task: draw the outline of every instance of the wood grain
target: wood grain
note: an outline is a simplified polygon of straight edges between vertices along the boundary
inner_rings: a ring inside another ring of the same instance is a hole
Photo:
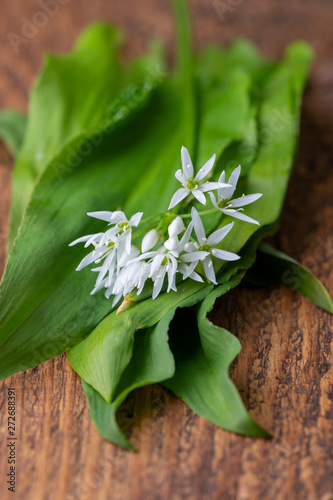
[[[132,441],[141,451],[137,454],[127,452],[101,439],[91,422],[79,380],[63,356],[2,382],[0,396],[0,499],[13,498],[6,488],[7,461],[6,436],[6,393],[8,387],[16,387],[18,438],[17,444],[18,472],[16,499],[25,500],[140,500],[188,499],[199,500],[333,500],[333,388],[332,317],[318,309],[305,299],[283,287],[260,290],[241,287],[219,300],[211,315],[213,321],[238,335],[243,347],[242,352],[232,367],[231,375],[253,417],[276,436],[270,441],[243,438],[221,430],[197,416],[169,392],[155,386],[136,391],[122,409],[120,419],[123,426],[129,429]],[[213,2],[191,0],[195,44],[199,46],[212,41],[224,44],[240,35],[250,37],[267,56],[279,56],[286,44],[296,38],[303,38],[313,45],[317,53],[310,84],[304,100],[300,146],[276,242],[277,246],[308,266],[333,293],[333,121],[333,32],[329,21],[333,14],[333,3],[324,0],[313,2],[277,0],[244,2],[220,1],[229,7],[223,20],[219,18]],[[26,109],[28,92],[46,50],[68,51],[80,30],[91,21],[103,18],[117,23],[130,34],[125,56],[142,52],[150,36],[159,35],[164,37],[172,59],[173,29],[168,0],[112,1],[70,0],[59,7],[58,13],[15,53],[8,39],[9,32],[20,34],[25,18],[30,20],[42,8],[34,0],[2,0],[0,23],[0,107]],[[0,145],[0,267],[4,267],[4,250],[10,194],[10,174],[12,162],[4,147]]]

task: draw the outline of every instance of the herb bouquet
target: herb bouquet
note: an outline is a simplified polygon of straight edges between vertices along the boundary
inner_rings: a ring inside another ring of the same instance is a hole
[[[119,56],[123,38],[117,27],[99,23],[85,30],[73,52],[63,57],[48,55],[32,93],[28,119],[12,111],[0,114],[0,131],[16,158],[13,180],[8,262],[0,287],[0,378],[34,366],[67,351],[70,364],[80,376],[94,422],[103,437],[126,448],[132,446],[117,425],[116,412],[129,393],[138,387],[158,382],[171,390],[197,413],[224,429],[251,436],[270,436],[250,418],[227,371],[241,348],[235,335],[214,325],[206,318],[216,299],[238,285],[244,277],[258,283],[281,282],[286,271],[300,264],[260,240],[276,231],[293,161],[298,129],[301,98],[312,56],[310,48],[300,41],[291,45],[280,62],[265,61],[247,41],[237,41],[227,50],[209,46],[195,54],[191,52],[185,4],[181,0],[174,2],[178,31],[178,62],[172,71],[166,68],[162,46],[155,42],[145,55],[124,64]],[[299,290],[318,305],[332,314],[333,302],[324,287],[307,271],[302,270]],[[265,277],[259,270],[265,264]],[[180,307],[183,314],[174,316]]]

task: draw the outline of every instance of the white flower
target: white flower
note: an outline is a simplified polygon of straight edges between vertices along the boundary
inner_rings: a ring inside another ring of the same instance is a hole
[[[139,224],[143,214],[143,212],[139,212],[135,214],[128,220],[123,212],[119,210],[113,212],[105,211],[90,212],[87,215],[110,223],[108,224],[116,226],[105,233],[106,234],[117,234],[121,232],[125,234],[125,247],[128,254],[130,253],[132,232],[132,227],[137,227]]]
[[[172,251],[173,255],[177,257],[180,263],[197,262],[209,254],[207,252],[197,251],[184,253],[185,248],[190,238],[192,232],[193,226],[193,222],[191,221],[180,241],[179,241],[177,236],[175,235],[169,238],[163,245],[170,251]],[[173,233],[173,228],[169,226],[169,235]],[[181,232],[185,229],[183,222]],[[180,230],[180,223],[178,227]],[[179,216],[177,219],[181,219]]]
[[[209,193],[214,206],[223,213],[232,217],[251,223],[259,225],[259,222],[249,217],[242,213],[243,208],[239,208],[254,202],[262,196],[260,193],[243,196],[235,199],[231,199],[235,191],[241,170],[239,165],[231,174],[228,182],[231,186],[229,187],[218,188],[218,196],[216,200],[214,193]],[[223,171],[218,182],[225,183],[225,172]]]
[[[191,252],[207,252],[207,255],[202,260],[204,269],[206,276],[212,283],[217,284],[213,265],[212,256],[222,260],[229,261],[238,260],[240,257],[234,253],[216,248],[214,247],[220,243],[233,227],[233,223],[229,224],[226,226],[217,230],[207,237],[204,228],[203,224],[197,211],[193,206],[191,213],[195,232],[199,243],[189,243],[185,245],[185,250]]]
[[[146,262],[138,261],[134,261],[133,259],[128,262],[127,266],[122,268],[119,273],[113,287],[106,292],[106,296],[115,295],[115,298],[113,304],[114,305],[119,301],[121,297],[125,297],[125,296],[136,288],[138,288],[138,294],[141,293],[145,283],[148,278],[150,271],[150,266]]]
[[[204,179],[209,173],[213,167],[215,160],[215,154],[210,158],[194,177],[194,171],[191,159],[187,149],[183,146],[181,150],[182,170],[178,170],[175,175],[176,179],[180,181],[183,186],[182,188],[178,189],[172,198],[169,206],[169,210],[178,204],[190,194],[191,194],[201,203],[205,205],[206,203],[206,196],[202,193],[228,186],[227,184],[220,182],[208,182],[210,181],[203,182]]]
[[[193,222],[190,223],[180,241],[178,240],[178,236],[185,228],[181,218],[177,217],[168,227],[169,238],[158,250],[144,253],[137,257],[132,262],[137,262],[149,259],[145,264],[145,271],[144,278],[150,277],[154,284],[152,298],[154,299],[158,296],[162,289],[166,275],[168,280],[168,284],[167,293],[171,290],[177,291],[176,286],[176,276],[179,264],[181,267],[181,272],[187,272],[187,268],[186,263],[196,262],[210,254],[206,252],[199,251],[183,253],[185,246],[188,242],[193,228]],[[138,288],[138,294],[142,292],[143,285]],[[193,279],[196,279],[196,273],[193,273]],[[128,266],[133,263],[129,262]]]
[[[112,286],[117,272],[117,264],[119,260],[124,252],[122,240],[118,235],[110,234],[105,242],[105,233],[97,233],[94,238],[90,237],[87,241],[94,245],[95,249],[83,258],[76,270],[79,271],[85,267],[93,263],[98,264],[104,260],[103,264],[99,268],[92,270],[99,272],[93,292],[94,293],[105,286],[108,287]],[[83,237],[71,243],[71,246],[85,239],[87,237]]]
[[[111,295],[116,295],[113,305],[114,305],[119,301],[122,296],[124,296],[136,287],[140,276],[140,266],[141,262],[136,262],[136,265],[130,266],[134,263],[133,259],[137,257],[140,253],[139,249],[132,245],[131,248],[130,255],[125,252],[119,253],[119,257],[117,267],[114,261],[112,266],[106,264],[101,267],[91,270],[99,273],[99,276],[96,282],[95,287],[91,294],[95,293],[103,288],[106,288],[105,296],[109,299]],[[106,272],[109,271],[109,276],[105,277],[105,268],[107,268]]]
[[[142,241],[141,247],[142,253],[144,253],[152,249],[156,244],[159,238],[159,236],[156,230],[152,229],[145,235]]]
[[[80,242],[85,242],[85,246],[94,245],[94,250],[84,257],[76,269],[78,271],[93,263],[98,264],[103,261],[101,266],[91,270],[99,273],[92,294],[95,293],[103,288],[107,288],[106,297],[110,296],[121,269],[126,266],[128,262],[139,255],[140,251],[131,244],[132,227],[136,227],[140,222],[143,213],[136,213],[129,221],[123,212],[118,211],[114,212],[94,212],[88,213],[88,215],[105,221],[114,226],[109,229],[104,233],[98,233],[85,236],[77,239],[70,244],[70,247]]]
[[[198,263],[198,261],[194,261],[196,262],[188,263],[182,262],[179,266],[178,270],[183,276],[183,280],[189,278],[199,282],[203,282],[203,280],[200,275],[196,272],[195,273],[195,269]]]
[[[131,249],[132,227],[137,227],[142,219],[143,212],[139,212],[135,214],[128,220],[125,215],[123,211],[117,211],[113,213],[111,219],[111,223],[116,225],[115,227],[120,229],[123,234],[124,232],[125,238],[125,247],[128,254],[129,254]]]
[[[158,296],[161,291],[164,281],[166,274],[168,279],[168,283],[167,294],[171,289],[177,292],[176,285],[176,275],[178,267],[177,259],[172,251],[167,251],[163,245],[158,254],[153,258],[151,262],[150,273],[149,278],[150,276],[154,284],[153,292],[152,297],[154,299]]]
[[[175,283],[175,278],[178,267],[178,251],[169,251],[165,245],[162,245],[158,250],[141,254],[140,256],[133,260],[133,262],[149,259],[145,264],[148,266],[149,270],[147,277],[152,279],[154,285],[152,297],[154,299],[158,296],[162,288],[166,274],[168,278],[168,284],[167,293],[171,290],[177,291]],[[141,292],[143,287],[139,287],[138,293]]]
[[[183,280],[188,277],[199,282],[203,282],[202,278],[194,270],[199,260],[202,260],[210,254],[207,252],[199,251],[198,252],[196,248],[193,252],[184,252],[185,248],[189,241],[192,232],[193,226],[193,222],[191,221],[180,241],[174,236],[165,242],[166,247],[169,240],[169,243],[172,239],[174,243],[173,249],[173,253],[177,252],[179,256],[178,262],[179,260],[178,272],[183,275]]]

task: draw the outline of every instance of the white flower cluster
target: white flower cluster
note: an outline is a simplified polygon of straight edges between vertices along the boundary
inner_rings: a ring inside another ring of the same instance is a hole
[[[137,228],[141,222],[143,212],[138,212],[128,220],[123,211],[104,211],[87,213],[90,216],[108,222],[109,228],[106,232],[87,235],[72,242],[70,246],[85,241],[85,248],[91,245],[95,248],[83,259],[77,268],[78,271],[91,264],[99,265],[92,270],[98,274],[92,294],[102,289],[106,289],[105,294],[107,298],[114,296],[114,305],[135,289],[137,294],[141,293],[147,280],[151,280],[153,284],[152,299],[156,298],[162,290],[165,281],[167,281],[167,291],[176,290],[177,273],[184,280],[188,278],[202,282],[202,276],[195,270],[201,261],[206,278],[216,285],[216,278],[214,268],[214,259],[220,259],[224,261],[231,261],[239,259],[239,255],[216,248],[233,227],[233,223],[226,225],[207,236],[200,216],[197,210],[192,206],[189,225],[185,226],[182,220],[190,215],[177,216],[169,213],[165,216],[174,220],[167,226],[166,237],[158,232],[159,226],[147,232],[142,239],[141,250],[132,244],[133,228]],[[206,204],[205,192],[208,192],[214,206],[213,211],[220,210],[223,214],[252,223],[259,223],[242,213],[243,207],[257,200],[262,194],[254,194],[232,199],[240,173],[240,166],[235,169],[226,184],[224,171],[217,182],[205,181],[215,162],[215,155],[204,165],[194,177],[194,169],[187,149],[183,147],[181,151],[182,169],[177,171],[175,176],[183,185],[173,196],[169,206],[169,211],[191,194],[202,204]],[[212,190],[217,190],[217,198],[213,195]],[[193,228],[196,238],[192,237]],[[162,238],[162,244],[158,244]]]

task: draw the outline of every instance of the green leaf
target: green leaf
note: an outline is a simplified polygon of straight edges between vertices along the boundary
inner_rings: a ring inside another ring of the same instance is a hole
[[[83,381],[83,386],[89,401],[92,417],[103,437],[123,446],[129,446],[128,442],[118,428],[115,417],[116,410],[127,395],[134,388],[132,380],[136,380],[137,386],[151,383],[153,379],[141,378],[140,367],[144,368],[145,355],[136,352],[135,343],[137,338],[142,339],[143,330],[139,330],[136,334],[133,342],[133,333],[141,321],[150,324],[156,321],[156,317],[161,317],[160,323],[151,328],[166,328],[174,314],[175,307],[187,307],[186,311],[191,315],[188,308],[201,301],[214,287],[190,282],[186,282],[179,285],[177,294],[163,294],[153,303],[152,298],[135,304],[117,316],[115,312],[105,319],[87,339],[69,352],[68,356],[73,369],[78,372],[83,379],[88,380],[91,385]],[[239,283],[244,273],[254,262],[256,249],[260,239],[275,230],[275,226],[263,228],[254,235],[242,250],[242,259],[236,263],[231,263],[220,278],[222,286],[217,288],[225,291]],[[160,377],[159,381],[165,380],[173,375]],[[234,387],[229,396],[231,399],[236,391]],[[239,397],[236,397],[235,409],[239,404]],[[250,429],[256,429],[255,424],[251,422]],[[114,401],[108,403],[103,399],[109,395],[108,401]],[[158,349],[160,359],[163,351]],[[151,352],[145,348],[149,357]],[[184,301],[184,294],[189,297]]]
[[[229,144],[234,140],[241,140],[248,127],[250,116],[250,89],[251,81],[249,75],[242,71],[238,70],[231,70],[221,83],[214,83],[214,85],[203,85],[199,86],[198,90],[200,94],[199,106],[200,117],[199,140],[197,156],[197,163],[201,166],[215,153],[218,159],[222,153]]]
[[[257,248],[262,238],[276,231],[276,223],[259,229],[249,240],[240,252],[241,259],[228,264],[218,278],[219,285],[205,298],[199,309],[194,307],[187,309],[172,322],[170,345],[176,360],[176,372],[173,378],[162,383],[190,406],[195,412],[219,426],[225,429],[251,436],[269,437],[268,433],[256,424],[247,413],[236,388],[229,378],[228,373],[230,365],[240,351],[240,343],[230,332],[211,323],[206,316],[213,307],[216,298],[238,285],[243,278],[245,271],[251,267],[255,261]]]
[[[261,101],[259,109],[259,138],[260,146],[254,163],[250,169],[248,176],[244,178],[235,196],[245,193],[263,193],[262,197],[255,203],[246,207],[244,213],[258,221],[262,226],[274,223],[280,216],[292,166],[298,132],[301,96],[312,57],[312,53],[306,45],[295,44],[289,47],[283,61],[266,76],[261,93]],[[240,250],[251,235],[258,230],[258,226],[233,219],[234,223],[234,228],[223,241],[223,248],[236,253]],[[230,223],[232,219],[228,217],[224,217],[222,225]],[[221,267],[221,263],[217,263],[217,268]]]
[[[58,354],[78,342],[92,330],[111,310],[111,303],[101,294],[90,296],[94,281],[94,275],[87,269],[79,273],[74,270],[87,251],[82,247],[68,248],[69,243],[83,234],[98,232],[104,225],[86,216],[87,212],[108,207],[111,211],[123,205],[150,164],[155,162],[158,168],[158,158],[162,149],[166,149],[171,132],[179,124],[177,111],[179,107],[170,88],[134,93],[132,98],[126,93],[123,105],[105,127],[102,134],[98,128],[73,140],[48,166],[36,187],[17,238],[9,256],[7,265],[0,288],[0,342],[2,346],[0,355],[1,377],[37,364]],[[143,121],[148,125],[144,130],[141,125]],[[29,349],[25,346],[29,337]],[[82,153],[90,150],[89,155]]]
[[[191,38],[189,21],[189,17],[185,0],[173,0],[173,6],[174,16],[176,23],[177,45],[177,56],[176,77],[178,77],[182,96],[182,108],[183,114],[182,119],[183,125],[182,138],[191,153],[194,145],[196,121],[197,121],[193,80],[193,57],[191,47]]]
[[[328,312],[333,313],[333,301],[325,287],[322,284],[312,273],[295,260],[288,256],[282,252],[275,249],[266,243],[262,243],[259,247],[257,256],[257,260],[253,267],[247,273],[246,278],[253,283],[257,285],[266,286],[274,284],[283,284],[299,292],[309,299],[315,304]]]
[[[170,310],[188,305],[190,301],[195,303],[203,298],[213,287],[206,284],[194,282],[188,280],[179,284],[177,292],[164,293],[155,299],[149,299],[133,304],[119,314],[114,311],[103,320],[88,337],[68,352],[68,356],[71,366],[80,376],[84,380],[100,393],[107,402],[111,403],[115,397],[115,392],[124,371],[132,357],[134,334],[139,329],[151,327],[161,320]]]
[[[10,110],[5,110],[0,112],[0,138],[4,141],[13,157],[17,156],[21,147],[24,137],[26,129],[26,117],[20,113],[16,111]]]
[[[111,441],[116,444],[133,449],[131,445],[122,432],[119,427],[116,418],[116,413],[118,409],[127,396],[134,390],[139,387],[154,383],[160,382],[173,376],[175,369],[175,365],[173,357],[168,344],[168,332],[169,324],[174,315],[174,309],[171,309],[157,324],[150,328],[138,331],[134,338],[132,358],[120,379],[113,402],[109,404],[88,384],[82,379],[83,390],[88,399],[90,412],[93,421],[102,437]]]
[[[217,297],[225,293],[238,284],[242,277],[243,273],[237,273],[229,282],[218,287],[205,298],[196,315],[194,308],[190,310],[184,310],[175,318],[170,339],[170,346],[176,362],[176,371],[174,377],[162,383],[185,402],[198,414],[225,429],[242,434],[259,437],[269,437],[268,433],[252,420],[247,413],[236,388],[228,376],[228,372],[230,364],[240,351],[240,343],[230,332],[214,325],[207,319],[206,315],[212,308]]]
[[[163,66],[162,59],[156,50],[126,66],[120,62],[119,53],[124,38],[117,28],[104,23],[99,23],[88,28],[80,37],[72,53],[60,56],[48,55],[30,97],[29,111],[26,136],[13,173],[11,220],[8,248],[10,248],[15,237],[25,208],[31,195],[36,179],[50,161],[60,150],[63,145],[84,131],[98,125],[102,119],[107,117],[110,105],[120,94],[127,84],[144,84],[147,78],[155,79],[156,75],[150,73]],[[101,122],[101,132],[104,127]]]
[[[203,47],[199,52],[197,56],[197,73],[200,81],[207,85],[215,85],[222,82],[229,72],[236,69],[242,70],[249,74],[253,77],[257,77],[257,74],[261,75],[264,69],[269,69],[273,64],[268,62],[258,53],[256,48],[247,40],[243,39],[237,39],[232,43],[228,49],[221,49],[221,47],[216,45],[211,45]]]

